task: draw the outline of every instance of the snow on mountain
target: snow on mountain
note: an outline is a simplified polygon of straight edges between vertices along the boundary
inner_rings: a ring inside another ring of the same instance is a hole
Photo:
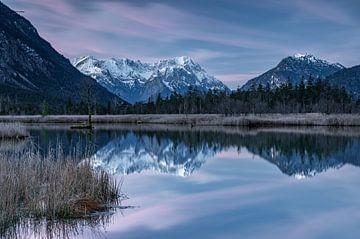
[[[301,58],[306,56],[306,54],[298,53],[297,53],[293,56],[296,58]]]
[[[154,63],[145,63],[128,59],[115,59],[115,58],[100,60],[89,56],[74,59],[72,63],[77,68],[83,73],[92,77],[101,85],[116,95],[130,103],[143,102],[156,97],[160,94],[162,97],[166,97],[175,92],[181,94],[185,94],[191,87],[205,93],[209,90],[230,91],[228,87],[214,77],[210,75],[198,64],[188,57],[183,56],[165,60]]]
[[[244,90],[248,90],[253,86],[257,87],[260,83],[263,86],[269,85],[273,89],[278,87],[290,81],[294,85],[299,84],[302,79],[306,82],[310,76],[315,79],[324,79],[328,76],[333,74],[345,68],[345,67],[338,63],[333,64],[321,59],[319,59],[314,56],[310,54],[302,54],[298,53],[293,56],[286,57],[274,68],[255,78],[248,81],[241,89]]]

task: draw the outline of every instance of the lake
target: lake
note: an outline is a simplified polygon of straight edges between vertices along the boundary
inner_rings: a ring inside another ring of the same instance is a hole
[[[277,128],[255,129],[216,127],[193,127],[141,125],[142,126],[100,126],[91,134],[81,131],[71,131],[65,126],[48,125],[40,128],[36,126],[30,127],[32,141],[46,154],[56,145],[60,143],[65,154],[91,152],[88,157],[95,170],[105,170],[124,182],[121,189],[129,198],[121,203],[131,208],[119,210],[98,226],[87,225],[74,229],[70,228],[69,238],[237,238],[358,238],[360,234],[360,128]]]

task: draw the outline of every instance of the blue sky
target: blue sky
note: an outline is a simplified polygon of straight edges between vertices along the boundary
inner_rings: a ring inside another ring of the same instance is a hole
[[[360,0],[268,0],[258,1],[226,0],[83,0],[3,0],[3,2],[15,10],[25,10],[24,16],[36,26],[40,34],[46,39],[60,52],[69,58],[85,55],[93,55],[101,58],[112,57],[137,59],[150,62],[165,58],[186,55],[198,62],[209,72],[233,88],[273,67],[284,57],[298,53],[309,53],[332,62],[338,62],[346,66],[360,65]]]

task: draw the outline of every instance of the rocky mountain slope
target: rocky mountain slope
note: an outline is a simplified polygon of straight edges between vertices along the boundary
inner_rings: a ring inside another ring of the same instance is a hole
[[[72,64],[85,74],[90,76],[111,92],[130,103],[143,102],[148,101],[150,98],[155,99],[159,94],[164,98],[175,92],[179,94],[185,94],[191,87],[202,92],[206,92],[209,90],[230,91],[228,87],[214,77],[210,75],[198,64],[188,57],[179,57],[162,61],[155,63],[143,63],[139,61],[135,61],[128,59],[110,59],[100,60],[90,56],[73,59]]]
[[[333,74],[345,68],[339,63],[332,64],[324,60],[319,59],[312,55],[306,54],[296,54],[296,55],[284,58],[276,67],[255,78],[248,81],[241,89],[244,90],[249,90],[253,85],[257,88],[260,83],[264,87],[268,85],[273,89],[278,87],[290,81],[293,85],[297,85],[303,78],[305,82],[310,76],[315,79],[319,78],[324,79],[328,76]]]
[[[61,105],[70,98],[74,101],[78,102],[84,99],[87,87],[91,88],[94,99],[99,103],[105,104],[116,96],[109,92],[90,77],[84,75],[71,65],[70,61],[56,51],[47,41],[40,37],[37,31],[30,22],[0,2],[0,98],[5,97],[10,98],[17,102],[20,106],[27,105],[34,107],[38,107],[39,103],[45,100],[53,107]]]

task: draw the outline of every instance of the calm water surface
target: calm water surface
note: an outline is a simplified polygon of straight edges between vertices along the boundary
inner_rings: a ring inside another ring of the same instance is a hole
[[[90,157],[95,169],[108,171],[120,179],[124,179],[123,190],[130,198],[122,203],[136,208],[119,211],[104,226],[99,233],[87,229],[76,238],[95,238],[99,236],[107,238],[282,238],[360,238],[360,129],[329,129],[319,128],[250,130],[234,128],[189,128],[141,126],[124,128],[106,128],[97,130],[91,135],[82,132],[53,127],[46,129],[32,129],[32,138],[45,152],[58,142],[62,142],[65,154],[72,151],[75,146],[79,149],[90,148],[92,152]]]

